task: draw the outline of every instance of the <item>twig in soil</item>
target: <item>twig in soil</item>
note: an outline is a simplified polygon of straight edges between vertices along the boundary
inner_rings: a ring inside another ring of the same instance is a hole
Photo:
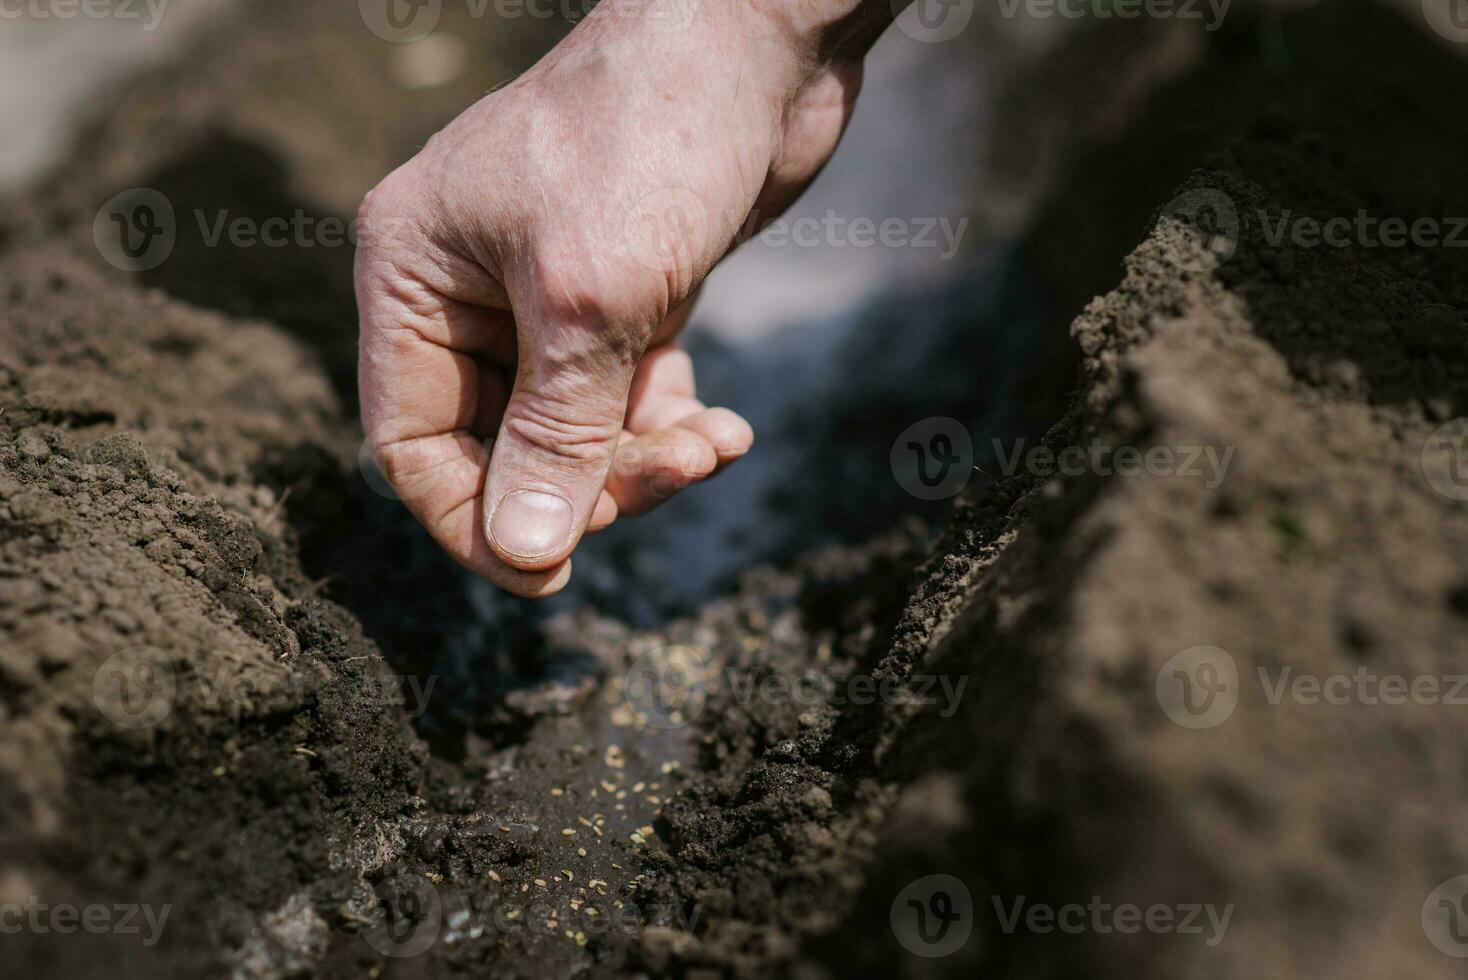
[[[320,579],[308,582],[305,591],[310,596],[315,597],[320,590],[337,578],[336,573],[332,573],[325,576]]]
[[[278,500],[267,515],[264,523],[273,524],[281,512],[286,503],[289,499],[294,488],[294,484],[286,487]]]

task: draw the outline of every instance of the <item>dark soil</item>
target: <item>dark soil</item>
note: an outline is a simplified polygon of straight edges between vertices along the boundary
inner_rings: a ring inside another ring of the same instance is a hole
[[[170,911],[155,945],[128,931],[6,934],[4,972],[18,976],[1057,976],[1446,976],[1454,965],[1422,933],[1422,903],[1440,882],[1468,871],[1463,729],[1448,706],[1269,704],[1257,670],[1451,676],[1467,661],[1468,510],[1423,479],[1423,442],[1445,421],[1468,413],[1468,253],[1449,248],[1273,245],[1267,232],[1280,215],[1467,215],[1465,63],[1404,18],[1343,1],[1271,24],[1237,23],[1190,69],[1132,107],[1128,125],[1077,147],[1028,244],[1062,324],[1101,289],[1022,387],[1035,415],[1069,395],[1044,444],[1231,449],[1227,476],[1022,475],[972,485],[935,539],[916,521],[886,522],[856,540],[757,569],[692,615],[646,630],[588,608],[552,616],[478,592],[357,469],[349,250],[209,250],[181,224],[175,258],[137,277],[105,265],[91,242],[92,215],[118,190],[151,185],[190,212],[337,215],[459,105],[535,55],[544,37],[409,106],[350,4],[257,7],[182,67],[138,83],[42,194],[9,207],[0,281],[0,730],[0,904],[140,904]],[[1004,932],[993,910],[1018,898],[1056,904],[1116,902],[1234,905],[1227,935]],[[1224,724],[1195,731],[1169,721],[1154,692],[1164,663],[1200,644],[1226,649],[1239,669],[1238,707]],[[972,935],[951,957],[922,959],[900,944],[893,901],[930,873],[961,879]],[[1168,201],[1202,191],[1225,195],[1241,219],[1220,264]],[[939,354],[949,412],[983,348],[959,334]],[[890,433],[934,410],[896,401]],[[854,433],[871,415],[842,405],[832,426]],[[877,447],[868,480],[890,483],[885,447]],[[450,24],[489,51],[485,24]]]

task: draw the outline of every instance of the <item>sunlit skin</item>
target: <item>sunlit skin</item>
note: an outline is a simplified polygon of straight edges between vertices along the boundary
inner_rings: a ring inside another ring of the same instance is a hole
[[[364,429],[381,468],[408,508],[449,555],[503,589],[525,596],[548,596],[565,586],[579,539],[624,517],[647,513],[680,490],[715,475],[750,451],[755,435],[741,416],[697,400],[691,359],[675,343],[701,281],[734,244],[739,229],[773,220],[803,191],[832,153],[850,117],[861,79],[861,58],[891,13],[847,0],[754,0],[673,5],[679,17],[645,0],[607,0],[528,73],[472,106],[369,194],[361,211],[355,285],[361,318],[359,371]]]

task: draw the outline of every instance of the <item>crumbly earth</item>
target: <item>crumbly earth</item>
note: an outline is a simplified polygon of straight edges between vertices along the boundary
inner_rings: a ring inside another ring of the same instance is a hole
[[[3,939],[6,965],[22,976],[1144,976],[1175,977],[1451,975],[1422,922],[1433,889],[1468,870],[1462,728],[1447,697],[1337,704],[1288,692],[1298,676],[1452,678],[1468,658],[1468,505],[1446,494],[1438,427],[1468,412],[1468,262],[1453,247],[1328,247],[1272,238],[1280,217],[1467,215],[1463,62],[1395,14],[1344,2],[1281,22],[1238,26],[1138,110],[1130,128],[1084,154],[1035,229],[1032,250],[1062,296],[1104,283],[1035,390],[1075,389],[1042,445],[1213,451],[1193,473],[1019,472],[961,496],[937,539],[911,523],[747,574],[734,592],[650,631],[587,610],[544,620],[515,605],[493,610],[359,470],[351,412],[352,312],[347,249],[209,249],[183,220],[173,259],[134,276],[105,265],[90,240],[96,206],[125,187],[158,187],[180,212],[338,215],[445,114],[513,68],[484,62],[413,108],[386,78],[393,47],[364,37],[352,5],[263,5],[185,67],[139,83],[42,196],[7,208],[0,282],[0,729],[0,904],[167,908],[160,931],[27,929]],[[1064,932],[1006,918],[1015,905],[1091,903],[1229,908],[1227,929]],[[927,958],[914,916],[949,908],[969,938],[946,958]],[[944,907],[904,889],[933,873],[959,879]],[[1233,210],[1221,233],[1193,206],[1201,199]],[[300,103],[313,85],[332,112]]]

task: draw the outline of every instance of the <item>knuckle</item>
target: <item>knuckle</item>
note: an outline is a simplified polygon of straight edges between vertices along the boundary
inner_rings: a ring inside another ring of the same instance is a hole
[[[405,165],[387,176],[365,195],[357,210],[355,225],[358,249],[383,248],[406,241],[414,225],[415,208],[422,197],[421,185],[410,165]]]
[[[543,321],[551,330],[547,338],[547,355],[575,356],[580,346],[590,347],[624,367],[632,366],[640,359],[655,326],[666,316],[666,291],[648,291],[635,274],[623,274],[592,258],[598,251],[589,245],[552,243],[540,246],[533,261],[533,287]]]

